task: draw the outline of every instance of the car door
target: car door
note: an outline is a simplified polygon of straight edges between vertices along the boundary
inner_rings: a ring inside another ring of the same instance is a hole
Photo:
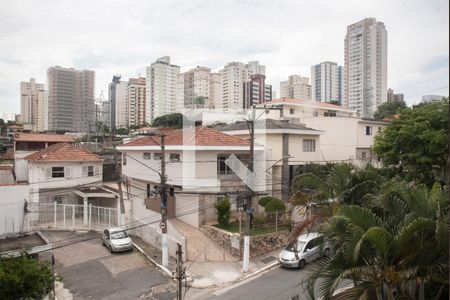
[[[314,240],[310,240],[306,245],[304,249],[302,254],[303,258],[306,262],[309,262],[313,260],[314,258],[312,256],[313,254]]]
[[[312,242],[311,256],[311,260],[314,260],[320,257],[320,250],[321,242],[322,238],[320,237],[313,239]]]
[[[110,235],[108,230],[106,228],[103,233],[102,238],[105,244],[109,249],[110,246]]]

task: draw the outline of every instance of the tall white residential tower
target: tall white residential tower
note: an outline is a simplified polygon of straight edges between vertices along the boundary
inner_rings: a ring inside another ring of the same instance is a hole
[[[375,18],[368,18],[351,25],[347,26],[347,34],[345,38],[345,104],[351,109],[357,110],[361,117],[372,117],[373,114],[381,104],[387,101],[387,32],[384,23],[377,22]]]
[[[344,77],[343,67],[334,62],[326,61],[311,67],[311,100],[320,102],[324,102],[337,101],[341,104],[343,102],[344,90],[343,75]]]
[[[180,72],[180,67],[175,65],[170,64],[170,56],[165,56],[158,59],[146,68],[146,122],[151,124],[155,118],[167,114],[179,112],[179,106],[177,105],[176,88],[178,76]]]
[[[31,78],[29,82],[21,82],[20,86],[21,92],[21,119],[24,124],[30,125],[32,131],[43,131],[47,130],[48,126],[47,91],[46,93],[44,84],[36,83],[35,79]]]

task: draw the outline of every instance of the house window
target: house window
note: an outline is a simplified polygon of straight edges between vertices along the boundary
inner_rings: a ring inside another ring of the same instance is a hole
[[[161,160],[162,158],[162,153],[154,153],[154,160]]]
[[[82,166],[82,176],[85,177],[91,177],[95,175],[94,168],[94,166]]]
[[[362,160],[364,160],[368,157],[367,156],[366,152],[362,152],[361,155]]]
[[[295,109],[291,108],[290,110],[290,114],[295,114]]]
[[[315,152],[315,140],[313,139],[303,139],[303,152]]]
[[[65,174],[64,173],[64,167],[52,167],[52,178],[63,178]]]
[[[169,157],[170,161],[180,161],[180,154],[176,153],[170,153]]]
[[[225,161],[228,157],[228,155],[219,155],[217,159],[217,171],[219,175],[225,175],[234,173],[232,171],[225,162]]]
[[[124,167],[127,163],[126,154],[124,154],[126,153],[122,154],[122,165],[124,165]]]
[[[151,159],[151,153],[147,152],[144,152],[143,154],[143,158],[144,160],[148,160]]]
[[[151,186],[150,184],[146,184],[146,196],[147,198],[151,197]]]
[[[87,176],[89,177],[94,176],[94,166],[88,166],[87,169]]]
[[[366,135],[372,135],[372,127],[370,126],[366,126]]]
[[[63,202],[64,196],[62,195],[56,195],[52,197],[52,201],[57,203],[58,204],[62,204]]]

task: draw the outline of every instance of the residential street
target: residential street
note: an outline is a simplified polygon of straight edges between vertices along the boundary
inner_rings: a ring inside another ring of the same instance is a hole
[[[69,290],[74,299],[173,299],[176,294],[174,284],[170,282],[167,276],[150,263],[136,250],[129,252],[111,254],[98,238],[64,247],[53,251],[56,261],[55,269],[58,275],[62,277],[64,288]],[[52,232],[55,240],[64,239],[81,235],[71,232]],[[59,299],[70,299],[70,297],[59,297]],[[64,294],[68,294],[66,290]]]
[[[277,267],[257,278],[249,281],[230,289],[223,289],[215,292],[212,296],[203,298],[206,299],[222,300],[243,299],[251,299],[266,300],[280,299],[285,300],[298,299],[300,300],[307,299],[306,292],[301,283],[309,269],[308,266],[302,270]]]

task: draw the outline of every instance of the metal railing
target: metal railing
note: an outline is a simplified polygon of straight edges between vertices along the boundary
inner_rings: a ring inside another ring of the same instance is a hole
[[[30,204],[28,208],[31,214],[29,218],[30,225],[32,229],[43,228],[77,229],[102,230],[107,227],[115,227],[120,226],[119,221],[118,209],[114,208],[93,206],[90,204],[85,206],[76,204],[60,204],[56,202],[52,203],[42,203]]]

